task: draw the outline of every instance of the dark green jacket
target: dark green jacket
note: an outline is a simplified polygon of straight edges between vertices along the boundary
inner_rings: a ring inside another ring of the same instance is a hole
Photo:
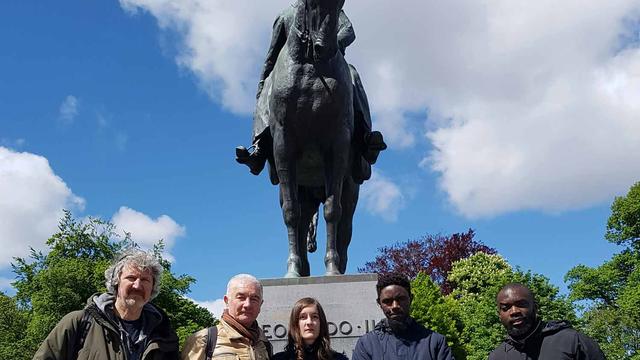
[[[34,356],[33,360],[72,360],[81,325],[84,312],[89,312],[89,325],[82,348],[78,352],[78,360],[130,360],[125,349],[125,337],[115,317],[113,310],[114,297],[110,294],[102,294],[91,297],[84,310],[74,311],[63,317],[43,342]],[[149,303],[143,309],[143,326],[142,333],[138,341],[143,343],[142,360],[174,360],[179,359],[178,338],[175,332],[171,327],[167,316],[162,310]]]

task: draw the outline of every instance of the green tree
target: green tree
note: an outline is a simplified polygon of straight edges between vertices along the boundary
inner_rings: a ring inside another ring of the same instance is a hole
[[[24,345],[26,334],[26,328],[29,320],[29,316],[28,312],[20,308],[16,300],[0,291],[0,359],[14,359],[29,358],[32,354],[26,351]]]
[[[488,354],[504,337],[504,331],[498,319],[495,302],[495,296],[499,288],[507,282],[512,272],[512,268],[501,256],[478,253],[468,258],[455,262],[449,276],[449,280],[454,286],[454,290],[449,296],[457,301],[460,311],[460,316],[463,326],[461,337],[468,360],[485,360]]]
[[[454,299],[442,295],[440,288],[431,278],[427,273],[420,273],[411,283],[412,292],[413,298],[411,310],[411,316],[419,323],[445,336],[448,344],[452,349],[455,358],[459,360],[464,360],[466,356],[461,340],[461,334],[463,327],[459,312],[458,305]]]
[[[564,278],[569,284],[571,299],[581,303],[585,310],[583,315],[584,331],[598,342],[608,359],[614,360],[631,359],[640,359],[640,182],[632,186],[626,196],[616,198],[611,207],[611,214],[608,220],[604,238],[625,248],[598,267],[590,267],[579,265],[570,270]]]
[[[104,272],[117,254],[128,246],[137,246],[126,236],[122,239],[115,234],[113,225],[98,219],[91,219],[85,222],[75,220],[67,210],[59,224],[59,229],[46,243],[50,249],[48,253],[32,251],[29,259],[17,258],[12,265],[16,276],[14,285],[17,290],[15,298],[17,307],[24,310],[28,315],[24,340],[24,347],[28,356],[10,357],[16,359],[29,359],[53,327],[65,314],[84,307],[88,298],[95,293],[105,291],[104,280]],[[196,329],[212,325],[215,321],[209,312],[184,297],[196,279],[186,275],[176,276],[171,271],[171,264],[160,256],[162,249],[161,241],[154,249],[166,271],[163,273],[161,293],[153,302],[165,310],[169,315],[171,322],[183,341],[185,337]]]
[[[640,251],[640,182],[636,182],[630,189],[627,195],[623,197],[616,197],[611,207],[612,212],[607,223],[607,229],[604,237],[611,242],[620,245],[627,245],[637,251]]]
[[[461,337],[468,360],[485,360],[487,356],[506,336],[505,330],[499,321],[495,300],[497,293],[501,287],[510,282],[519,282],[529,287],[534,294],[538,305],[538,316],[544,320],[564,319],[572,321],[576,319],[571,303],[567,298],[559,295],[559,289],[551,284],[548,278],[541,275],[512,268],[502,256],[483,253],[477,253],[472,256],[454,263],[449,279],[454,286],[454,290],[449,296],[457,302],[463,327]]]
[[[582,265],[576,266],[568,272],[565,278],[569,285],[571,299],[584,302],[585,311],[583,317],[584,331],[598,342],[608,359],[614,360],[631,359],[640,359],[640,257],[637,251],[627,249],[598,267],[592,268]]]

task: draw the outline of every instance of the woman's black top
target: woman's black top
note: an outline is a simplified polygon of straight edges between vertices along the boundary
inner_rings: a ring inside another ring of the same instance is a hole
[[[278,353],[273,356],[272,360],[297,360],[294,352],[283,351]],[[318,360],[315,351],[305,350],[304,360]],[[332,360],[348,360],[348,358],[345,354],[332,351]]]

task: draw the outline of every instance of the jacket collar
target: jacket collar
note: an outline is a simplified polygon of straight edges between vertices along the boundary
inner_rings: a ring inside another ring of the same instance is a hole
[[[114,329],[120,329],[120,325],[113,309],[115,302],[115,296],[110,293],[104,293],[100,294],[95,294],[89,299],[88,306],[94,305]],[[141,339],[142,339],[152,332],[154,328],[155,328],[164,321],[163,315],[152,303],[146,303],[143,308],[141,315],[143,321],[143,325],[141,335]]]
[[[388,318],[386,318],[380,321],[373,329],[381,333],[391,334],[397,337],[403,337],[403,335],[407,335],[412,333],[412,329],[417,325],[416,321],[413,318],[409,317],[407,319],[407,328],[405,332],[399,333],[394,330],[389,324]]]
[[[233,340],[237,340],[248,339],[243,335],[227,322],[223,319],[219,319],[220,323],[224,325],[227,331],[229,339]],[[258,327],[259,331],[258,341],[265,342],[263,343],[268,343],[268,340],[260,327]]]

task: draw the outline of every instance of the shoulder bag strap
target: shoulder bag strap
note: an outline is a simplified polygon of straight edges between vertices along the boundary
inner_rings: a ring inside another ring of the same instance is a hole
[[[217,334],[218,336],[217,326],[208,327],[206,349],[205,353],[206,355],[205,360],[211,360],[213,356],[214,349],[215,349],[217,341]]]

